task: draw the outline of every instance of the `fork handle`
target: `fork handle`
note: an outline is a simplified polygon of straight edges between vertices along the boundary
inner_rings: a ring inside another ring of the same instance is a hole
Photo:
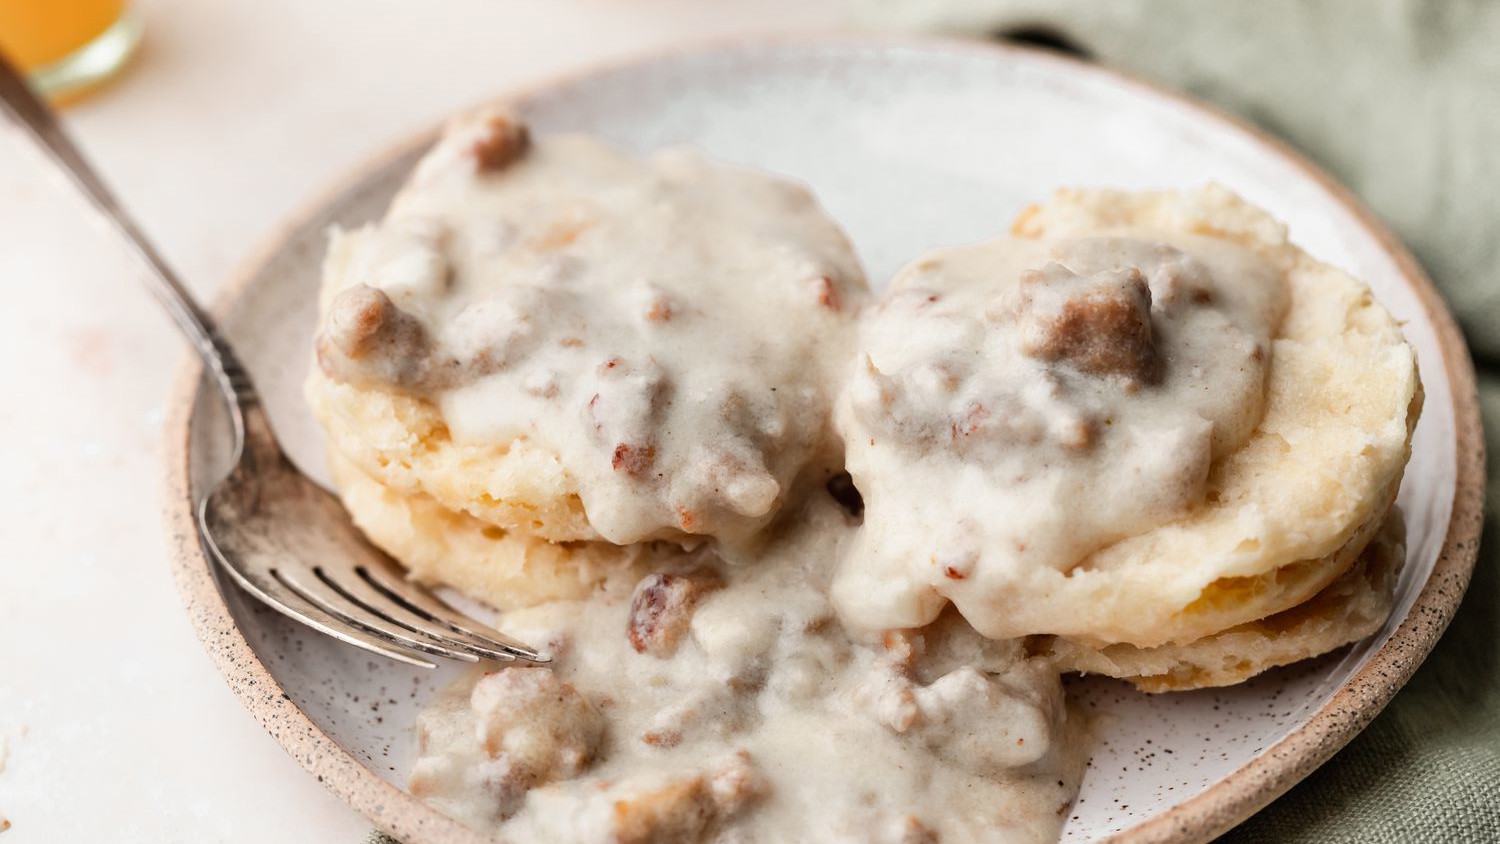
[[[198,304],[77,149],[58,122],[55,112],[33,93],[22,75],[0,54],[0,105],[16,125],[25,131],[74,184],[99,214],[119,233],[148,272],[144,279],[147,287],[189,341],[207,369],[228,406],[235,432],[237,452],[244,444],[244,411],[258,402],[257,394],[246,370],[207,312]]]

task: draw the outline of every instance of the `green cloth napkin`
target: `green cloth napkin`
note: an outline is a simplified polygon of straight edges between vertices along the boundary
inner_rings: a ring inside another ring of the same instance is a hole
[[[980,0],[861,0],[857,21],[875,28],[916,29],[1052,43],[1235,112],[1294,144],[1359,194],[1412,248],[1453,306],[1478,360],[1492,483],[1500,472],[1500,93],[1500,0]],[[1475,577],[1453,625],[1418,673],[1377,720],[1337,756],[1282,798],[1220,840],[1226,844],[1380,844],[1387,842],[1500,842],[1500,577],[1496,571],[1500,502],[1491,501]],[[374,832],[368,844],[396,844]]]

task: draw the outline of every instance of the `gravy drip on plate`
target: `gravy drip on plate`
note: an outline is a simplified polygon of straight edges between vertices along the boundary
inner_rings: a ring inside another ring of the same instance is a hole
[[[437,403],[454,441],[502,445],[525,438],[560,455],[598,535],[616,544],[703,534],[732,542],[747,538],[771,519],[801,470],[836,466],[837,449],[826,422],[853,336],[852,316],[867,294],[862,272],[846,239],[802,187],[764,174],[711,162],[690,151],[668,150],[640,160],[580,136],[529,141],[523,127],[503,115],[490,115],[451,130],[423,162],[382,223],[358,232],[345,288],[330,303],[319,345],[319,364],[336,380],[423,396]]]
[[[854,519],[821,495],[774,531],[752,565],[728,564],[703,551],[673,555],[633,590],[587,602],[559,602],[505,614],[502,628],[553,653],[553,668],[502,668],[470,676],[447,691],[419,720],[420,755],[410,779],[413,791],[448,814],[517,842],[842,842],[872,844],[975,841],[1026,844],[1056,840],[1080,779],[1083,743],[1078,719],[1068,720],[1057,670],[1045,660],[1029,657],[1020,641],[985,640],[952,612],[924,631],[897,631],[854,642],[836,619],[825,588],[829,567],[855,530]]]
[[[832,590],[842,619],[867,630],[918,627],[935,619],[950,600],[984,634],[998,638],[1046,631],[1009,629],[1004,605],[1070,572],[1095,550],[1174,520],[1202,501],[1211,463],[1243,443],[1261,419],[1272,336],[1287,304],[1283,280],[1275,268],[1235,243],[1203,236],[1127,230],[1110,236],[1041,241],[1016,238],[938,252],[902,272],[890,294],[864,319],[858,355],[837,411],[850,471],[865,500],[865,526],[844,558]]]

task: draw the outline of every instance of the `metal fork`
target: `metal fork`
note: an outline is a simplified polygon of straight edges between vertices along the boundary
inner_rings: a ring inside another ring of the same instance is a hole
[[[455,610],[409,581],[391,559],[364,539],[337,498],[308,479],[287,459],[276,440],[251,379],[210,316],[194,300],[67,137],[50,108],[33,94],[20,74],[0,56],[0,102],[13,122],[28,133],[123,238],[148,271],[147,286],[191,343],[226,404],[233,428],[234,468],[199,502],[198,521],[202,541],[226,573],[251,595],[282,614],[347,643],[403,663],[434,669],[430,656],[473,662],[483,659],[545,663],[550,658]]]

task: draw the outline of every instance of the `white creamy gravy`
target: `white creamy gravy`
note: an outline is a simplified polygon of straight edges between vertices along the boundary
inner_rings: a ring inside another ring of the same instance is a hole
[[[519,124],[491,114],[447,134],[379,224],[354,234],[346,286],[329,305],[319,362],[334,379],[426,397],[437,404],[455,441],[496,445],[527,439],[559,455],[600,538],[619,544],[694,535],[722,540],[694,551],[661,550],[660,569],[633,590],[508,613],[501,626],[556,655],[554,668],[507,668],[472,677],[447,692],[421,719],[422,748],[411,787],[446,812],[520,842],[1054,841],[1077,788],[1081,745],[1066,714],[1056,667],[1029,652],[997,607],[1110,543],[1171,521],[1201,502],[1211,461],[1239,446],[1260,421],[1271,338],[1286,303],[1278,273],[1247,251],[1213,238],[1142,231],[1048,243],[1018,239],[936,253],[906,271],[853,337],[866,288],[850,245],[801,187],[678,151],[638,160],[581,137],[530,142]],[[820,495],[775,524],[805,472],[836,470],[840,447],[828,424],[834,415],[867,510],[862,529]]]
[[[1080,723],[1065,712],[1058,672],[1042,659],[1028,658],[1020,642],[984,640],[952,613],[927,630],[852,642],[834,616],[825,588],[829,566],[855,530],[850,518],[822,496],[773,534],[753,565],[725,564],[709,554],[686,554],[662,562],[670,582],[702,585],[670,596],[650,593],[665,581],[654,574],[637,591],[507,613],[502,628],[555,654],[555,668],[507,668],[471,677],[448,691],[420,720],[421,751],[411,777],[413,791],[455,817],[516,842],[858,842],[862,844],[1056,841],[1083,767]]]
[[[455,441],[500,444],[526,438],[559,454],[600,537],[616,543],[704,534],[733,542],[750,536],[773,516],[798,473],[810,465],[836,468],[836,449],[827,421],[852,338],[852,316],[867,294],[862,272],[847,240],[803,187],[759,172],[714,163],[688,150],[668,150],[641,160],[580,136],[528,141],[525,130],[503,115],[490,115],[448,132],[377,225],[356,233],[348,287],[332,301],[318,355],[324,370],[337,379],[424,395],[437,403]]]
[[[981,633],[998,638],[1046,631],[1010,629],[1002,604],[1069,572],[1090,552],[1169,522],[1203,500],[1210,462],[1240,446],[1261,419],[1272,336],[1288,302],[1279,272],[1249,251],[1219,238],[1129,230],[1111,236],[1048,242],[1015,238],[937,252],[903,271],[890,294],[864,318],[857,359],[837,409],[849,470],[866,499],[865,526],[846,555],[833,585],[834,600],[844,621],[868,629],[919,627],[935,619],[950,600]]]

